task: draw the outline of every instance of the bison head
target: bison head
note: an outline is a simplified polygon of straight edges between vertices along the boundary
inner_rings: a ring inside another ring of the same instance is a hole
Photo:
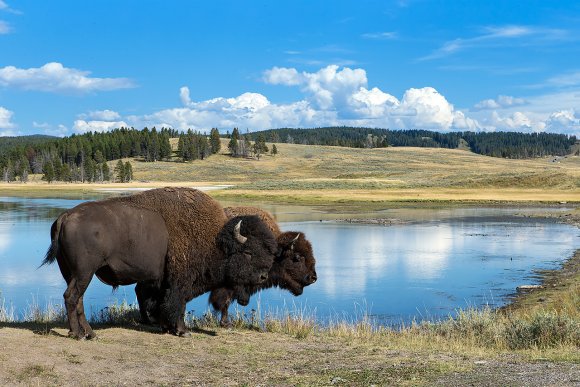
[[[267,279],[278,250],[278,246],[275,237],[263,221],[257,216],[239,216],[228,221],[218,236],[218,245],[226,256],[225,278],[228,285],[235,287],[239,285],[252,286],[259,285]]]
[[[297,232],[284,232],[278,237],[277,241],[279,248],[279,254],[274,263],[270,272],[270,280],[275,285],[288,290],[296,296],[301,295],[304,287],[314,283],[317,279],[317,275],[315,269],[315,260],[310,242],[305,238],[303,233]]]

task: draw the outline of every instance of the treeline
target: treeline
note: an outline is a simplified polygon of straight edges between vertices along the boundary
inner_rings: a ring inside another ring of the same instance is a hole
[[[517,159],[551,156],[564,156],[570,154],[574,145],[577,141],[576,136],[569,136],[561,134],[541,133],[534,133],[528,134],[508,132],[484,132],[480,133],[466,132],[461,135],[473,152],[494,157],[511,158],[519,158]]]
[[[255,139],[260,135],[265,137],[267,141],[313,145],[328,145],[361,148],[371,148],[395,146],[449,148],[454,149],[458,147],[462,139],[472,151],[479,154],[496,157],[511,158],[528,158],[541,157],[550,155],[559,156],[571,154],[574,144],[578,141],[576,137],[562,134],[544,133],[496,132],[451,132],[445,133],[423,130],[395,130],[353,127],[324,127],[326,128],[302,129],[282,128],[250,133],[250,139]]]
[[[156,128],[139,130],[132,128],[121,128],[102,133],[94,132],[62,138],[47,137],[39,140],[37,136],[30,136],[6,138],[0,138],[0,164],[1,180],[8,182],[18,180],[27,182],[29,173],[42,174],[44,179],[50,182],[55,180],[69,182],[99,182],[111,180],[116,176],[111,174],[107,162],[123,158],[134,157],[139,157],[146,162],[161,160],[170,160],[172,153],[169,138],[179,136],[178,132],[172,129],[162,128],[159,132]]]

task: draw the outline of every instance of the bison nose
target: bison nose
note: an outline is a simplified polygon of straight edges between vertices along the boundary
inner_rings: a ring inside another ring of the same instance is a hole
[[[308,279],[308,282],[313,283],[315,283],[317,281],[317,277],[316,273],[312,273],[314,274],[310,274],[307,279]]]
[[[268,274],[266,273],[262,273],[260,276],[260,282],[265,282],[267,280],[268,276]]]

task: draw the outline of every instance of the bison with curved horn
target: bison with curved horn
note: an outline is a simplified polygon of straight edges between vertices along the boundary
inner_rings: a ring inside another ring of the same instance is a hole
[[[317,278],[315,267],[315,260],[310,242],[305,238],[304,233],[293,231],[282,232],[271,214],[261,209],[254,207],[226,207],[224,211],[229,220],[244,215],[255,215],[260,217],[270,229],[276,237],[278,246],[278,254],[268,274],[268,279],[259,285],[251,286],[221,287],[211,291],[209,301],[214,309],[221,313],[220,325],[225,326],[229,325],[228,314],[229,305],[235,300],[242,306],[248,305],[250,296],[261,290],[277,286],[290,291],[295,296],[301,295],[304,288],[316,282]]]
[[[272,215],[268,212],[255,207],[225,207],[224,212],[229,219],[234,219],[239,216],[258,216],[269,228],[277,238],[278,254],[268,274],[268,278],[264,283],[253,286],[226,286],[213,289],[208,300],[215,310],[221,312],[220,325],[225,326],[229,325],[228,314],[228,308],[234,300],[243,306],[247,305],[251,296],[258,291],[276,286],[288,290],[295,296],[302,295],[304,287],[314,283],[317,279],[315,268],[315,261],[311,244],[305,237],[303,233],[294,231],[282,232]],[[147,324],[152,320],[156,320],[154,299],[156,291],[155,287],[148,287],[138,283],[136,291],[139,303],[142,321]]]
[[[51,244],[42,265],[57,261],[67,285],[64,297],[71,337],[92,339],[95,335],[84,314],[83,295],[93,276],[114,287],[138,282],[151,289],[156,289],[155,312],[163,329],[177,335],[187,335],[184,319],[186,302],[201,294],[220,287],[255,286],[265,281],[277,252],[276,240],[267,225],[257,216],[240,216],[228,221],[221,206],[214,200],[200,191],[186,188],[166,188],[147,191],[134,195],[82,204],[61,214],[51,227]]]

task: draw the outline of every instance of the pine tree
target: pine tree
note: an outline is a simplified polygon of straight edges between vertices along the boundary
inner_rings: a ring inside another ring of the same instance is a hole
[[[132,181],[133,177],[133,172],[131,163],[128,161],[127,161],[124,166],[124,170],[125,174],[124,178],[125,178],[124,182],[128,182]]]
[[[102,173],[103,181],[109,181],[110,179],[110,169],[106,161],[104,162],[103,162],[101,167]]]
[[[232,156],[237,157],[239,154],[239,146],[238,142],[239,138],[239,133],[238,128],[234,128],[228,145],[228,149],[230,150]]]
[[[115,176],[117,182],[125,182],[125,167],[122,160],[120,159],[119,159],[114,170]]]
[[[277,156],[278,152],[277,148],[275,144],[273,144],[272,147],[271,151],[271,155],[275,156],[276,154]]]
[[[268,148],[266,144],[264,136],[260,133],[254,144],[252,148],[253,152],[256,156],[259,161],[261,154],[267,153],[269,149]]]
[[[221,144],[219,132],[217,128],[212,128],[210,134],[210,140],[211,154],[215,154],[219,152],[221,148]]]
[[[48,181],[46,182],[51,183],[55,178],[55,174],[53,164],[50,162],[46,162],[43,169],[44,174],[42,178],[42,179]]]

